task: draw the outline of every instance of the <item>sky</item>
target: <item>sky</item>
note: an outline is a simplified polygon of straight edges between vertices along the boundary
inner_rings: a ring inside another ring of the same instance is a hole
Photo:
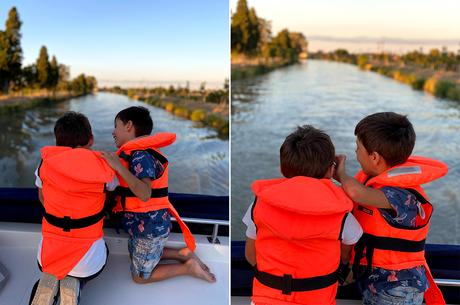
[[[9,9],[15,5],[23,23],[21,29],[22,34],[23,66],[34,63],[38,57],[40,46],[46,45],[49,56],[56,55],[58,62],[69,65],[72,78],[81,73],[96,76],[100,85],[109,84],[184,84],[188,79],[192,86],[199,86],[200,82],[205,81],[208,87],[221,87],[230,70],[229,49],[229,5],[227,0],[175,0],[171,1],[147,0],[124,1],[120,0],[81,0],[75,1],[41,0],[0,0],[0,25],[3,30]]]
[[[294,31],[302,31],[309,41],[309,50],[329,50],[344,46],[348,49],[354,51],[370,51],[379,47],[394,51],[404,51],[408,49],[418,49],[422,45],[425,51],[432,47],[440,47],[445,44],[451,51],[458,51],[460,40],[460,0],[329,0],[325,1],[309,0],[248,0],[248,5],[255,8],[258,16],[272,21],[272,29],[275,33],[284,28]],[[236,8],[237,0],[230,0],[230,6],[233,13]],[[377,46],[377,42],[383,42],[383,44]]]

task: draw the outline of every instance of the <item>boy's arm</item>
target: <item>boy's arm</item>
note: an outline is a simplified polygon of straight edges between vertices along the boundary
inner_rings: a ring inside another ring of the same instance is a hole
[[[38,173],[38,168],[39,170],[40,164],[39,167],[35,170],[35,174],[34,172],[36,178],[35,181],[35,185],[38,189],[38,198],[42,205],[44,205],[44,199],[42,189],[43,185]]]
[[[42,188],[38,188],[38,195],[39,201],[40,201],[43,206],[44,204],[44,199],[43,195]]]
[[[248,237],[246,238],[245,249],[245,256],[247,261],[253,266],[256,264],[255,239],[252,239]]]
[[[387,198],[381,190],[375,189],[371,187],[367,187],[362,184],[354,178],[346,174],[345,163],[346,155],[340,155],[336,158],[337,160],[337,167],[335,175],[336,180],[340,182],[344,191],[352,200],[361,204],[372,206],[379,208],[390,209],[392,208]]]
[[[149,200],[151,195],[151,179],[147,178],[139,179],[130,172],[127,168],[123,166],[118,157],[115,153],[109,152],[101,152],[102,156],[107,162],[123,179],[127,184],[130,189],[136,196],[136,197],[145,202]]]
[[[351,258],[351,253],[354,246],[355,245],[347,245],[343,243],[341,243],[341,263],[343,264],[347,264],[350,262]]]

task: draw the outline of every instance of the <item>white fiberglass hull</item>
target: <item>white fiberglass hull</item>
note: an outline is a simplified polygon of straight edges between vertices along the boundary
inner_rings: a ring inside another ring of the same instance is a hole
[[[112,229],[107,229],[104,237],[109,248],[110,254],[107,265],[102,273],[86,285],[82,291],[81,305],[156,304],[219,305],[229,305],[229,238],[219,236],[220,244],[210,244],[205,236],[196,235],[197,247],[196,253],[210,268],[216,274],[217,282],[212,284],[192,277],[184,276],[175,278],[161,282],[142,285],[136,284],[131,280],[127,247],[127,236],[123,234],[119,235]],[[9,271],[9,277],[5,287],[0,292],[0,305],[27,305],[32,287],[35,282],[40,276],[36,258],[41,226],[37,224],[11,223],[0,222],[0,260]],[[184,246],[181,234],[172,233],[166,246],[178,248]]]

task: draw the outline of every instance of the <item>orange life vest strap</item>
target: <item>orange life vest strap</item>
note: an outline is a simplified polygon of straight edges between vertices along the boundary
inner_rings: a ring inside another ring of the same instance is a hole
[[[70,232],[71,229],[79,229],[87,227],[97,223],[102,220],[105,214],[104,210],[102,210],[96,214],[89,216],[81,218],[75,219],[70,218],[70,216],[58,217],[48,213],[45,211],[42,216],[45,218],[48,223],[56,227],[62,228],[66,232]]]
[[[425,292],[424,297],[427,305],[445,305],[446,303],[444,299],[443,295],[441,291],[435,282],[430,270],[430,269],[427,263],[424,264],[424,265],[429,286],[428,290]]]
[[[168,209],[172,216],[175,218],[179,225],[183,234],[184,238],[184,240],[187,246],[191,251],[195,251],[196,247],[195,239],[194,238],[190,230],[180,217],[178,213],[175,208],[171,205]]]
[[[289,295],[293,292],[309,291],[314,290],[325,288],[335,284],[338,280],[337,271],[326,275],[306,278],[298,278],[294,279],[291,274],[286,274],[283,276],[279,276],[258,270],[256,265],[254,268],[254,275],[257,280],[262,284],[269,287],[274,289],[281,290],[282,294]]]

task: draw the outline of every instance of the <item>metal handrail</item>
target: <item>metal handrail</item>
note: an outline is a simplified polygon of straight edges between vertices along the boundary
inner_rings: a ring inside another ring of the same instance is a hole
[[[204,224],[208,224],[213,225],[213,231],[212,236],[208,238],[211,243],[214,244],[219,243],[218,237],[217,239],[219,225],[222,225],[229,226],[229,221],[225,220],[210,219],[196,218],[189,218],[183,217],[185,218],[181,218],[184,222],[193,223]],[[175,218],[171,216],[171,220],[178,222]]]
[[[435,283],[440,286],[460,287],[460,280],[454,279],[434,279]]]

